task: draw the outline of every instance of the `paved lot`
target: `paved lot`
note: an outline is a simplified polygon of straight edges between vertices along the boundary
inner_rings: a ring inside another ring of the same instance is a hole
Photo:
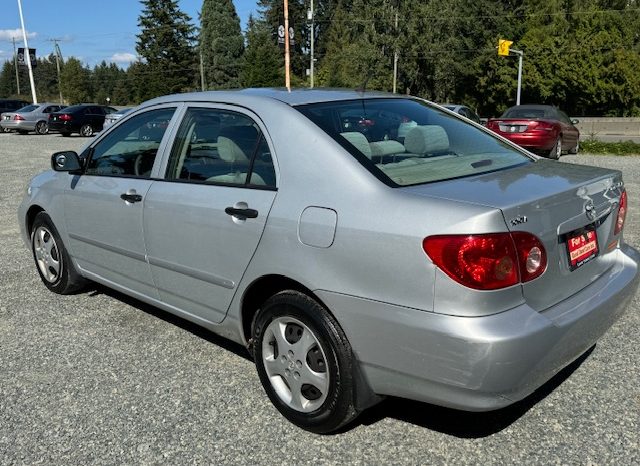
[[[122,295],[99,288],[71,297],[54,296],[40,283],[29,253],[18,236],[16,210],[28,178],[49,166],[49,156],[55,150],[79,148],[86,140],[77,137],[0,135],[0,368],[0,464],[101,464],[214,463],[291,464],[355,463],[362,464],[517,464],[640,464],[640,301],[637,296],[625,315],[589,354],[527,400],[502,411],[483,414],[467,414],[414,402],[391,399],[368,411],[355,426],[336,436],[318,436],[296,429],[277,413],[263,392],[253,366],[243,349],[181,320]],[[618,168],[624,172],[630,197],[630,210],[626,232],[628,241],[640,248],[640,158],[592,157],[579,154],[562,160]]]

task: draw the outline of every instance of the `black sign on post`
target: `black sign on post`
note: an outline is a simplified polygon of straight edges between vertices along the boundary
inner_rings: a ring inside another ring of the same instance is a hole
[[[25,57],[24,48],[18,48],[17,54],[18,64],[21,66],[27,66],[27,64],[25,60]],[[31,67],[34,68],[37,66],[36,53],[36,49],[32,48],[29,48],[29,52],[31,64]]]
[[[279,25],[278,32],[278,42],[279,46],[284,47],[285,39],[285,30],[284,25]],[[295,36],[294,29],[291,25],[289,28],[289,42],[290,46],[291,46],[295,45]]]

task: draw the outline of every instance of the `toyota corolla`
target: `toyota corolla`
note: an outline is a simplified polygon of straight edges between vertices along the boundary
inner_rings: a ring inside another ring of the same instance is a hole
[[[44,285],[57,294],[76,292],[89,281],[100,283],[196,323],[245,346],[255,359],[259,379],[275,407],[292,423],[314,432],[334,432],[387,394],[471,411],[496,410],[526,397],[595,344],[623,311],[638,287],[638,253],[623,241],[628,200],[621,172],[537,158],[486,129],[424,100],[398,95],[348,91],[266,89],[172,95],[145,102],[87,144],[80,153],[68,151],[52,154],[52,169],[31,179],[19,211],[19,223]]]

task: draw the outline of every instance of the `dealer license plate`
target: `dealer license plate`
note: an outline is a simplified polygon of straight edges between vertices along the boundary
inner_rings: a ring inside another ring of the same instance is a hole
[[[571,233],[567,237],[567,244],[570,269],[574,270],[594,259],[598,254],[597,235],[595,229],[591,228],[587,228]]]

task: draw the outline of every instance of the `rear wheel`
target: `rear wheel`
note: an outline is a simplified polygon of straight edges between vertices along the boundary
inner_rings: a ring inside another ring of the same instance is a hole
[[[556,141],[555,145],[554,146],[551,150],[548,156],[552,159],[558,160],[560,157],[562,153],[562,138],[560,135]]]
[[[81,126],[80,130],[80,134],[85,137],[89,137],[93,135],[94,133],[94,131],[91,125],[89,124],[85,124]]]
[[[354,404],[353,358],[351,348],[344,333],[335,320],[324,307],[308,296],[296,291],[283,291],[267,300],[257,316],[253,330],[254,354],[258,373],[264,388],[275,407],[291,422],[304,429],[318,433],[326,433],[336,430],[358,416]]]
[[[36,134],[40,135],[44,135],[48,133],[48,126],[47,122],[43,121],[41,121],[36,124],[35,129]]]
[[[48,289],[59,294],[69,294],[82,288],[86,281],[75,269],[61,240],[58,233],[49,216],[41,211],[34,220],[31,233],[31,241],[32,251],[37,270],[43,282]]]

